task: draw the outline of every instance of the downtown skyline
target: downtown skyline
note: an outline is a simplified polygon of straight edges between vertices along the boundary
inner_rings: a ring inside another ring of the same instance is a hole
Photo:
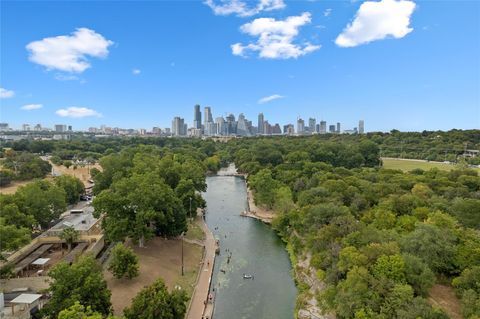
[[[467,129],[480,127],[480,85],[479,2],[440,2],[397,0],[365,1],[303,1],[293,2],[277,0],[235,6],[229,1],[151,2],[127,3],[93,2],[33,2],[1,1],[2,63],[0,82],[0,120],[18,128],[27,123],[49,127],[62,123],[84,130],[102,125],[137,128],[170,127],[172,118],[180,113],[191,126],[191,107],[197,103],[211,105],[219,115],[244,113],[247,118],[254,119],[261,111],[273,123],[293,123],[298,116],[335,121],[339,119],[345,127],[356,127],[359,118],[366,120],[370,131],[388,131],[395,128],[404,131]],[[366,30],[356,27],[361,22],[368,22],[372,29]],[[378,10],[377,20],[370,15],[368,10]],[[285,46],[278,48],[276,38],[281,38]],[[107,20],[104,11],[117,18]],[[382,18],[392,22],[386,26],[382,24]]]

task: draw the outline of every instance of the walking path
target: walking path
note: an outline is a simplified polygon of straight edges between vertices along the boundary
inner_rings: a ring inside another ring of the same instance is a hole
[[[204,257],[196,286],[193,292],[190,306],[186,318],[189,319],[211,319],[213,312],[213,304],[207,302],[210,291],[210,286],[215,258],[216,242],[212,233],[208,228],[202,216],[199,224],[206,236],[204,244],[205,246],[205,252]]]

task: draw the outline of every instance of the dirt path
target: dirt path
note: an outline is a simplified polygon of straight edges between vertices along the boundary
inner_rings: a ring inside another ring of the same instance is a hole
[[[456,296],[452,287],[438,284],[436,284],[430,289],[428,299],[429,303],[436,307],[440,308],[446,312],[450,318],[455,319],[462,319],[460,302]]]

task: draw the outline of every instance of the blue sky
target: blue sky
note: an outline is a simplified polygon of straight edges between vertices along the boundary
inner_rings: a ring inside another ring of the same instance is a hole
[[[56,123],[72,124],[75,130],[103,124],[127,128],[169,127],[174,116],[182,116],[191,126],[194,104],[212,107],[214,117],[231,112],[237,116],[241,112],[255,122],[259,111],[272,123],[294,123],[297,117],[323,119],[330,123],[341,121],[344,128],[353,128],[363,118],[367,131],[442,129],[480,128],[480,3],[476,1],[419,1],[397,0],[367,1],[297,1],[267,0],[251,2],[212,0],[209,4],[201,1],[87,1],[81,2],[33,1],[1,1],[1,23],[0,120],[18,128],[24,122],[52,127]],[[281,97],[259,104],[260,99],[277,95]]]

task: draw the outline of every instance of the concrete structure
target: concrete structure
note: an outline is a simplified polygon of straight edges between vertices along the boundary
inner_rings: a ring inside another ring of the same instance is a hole
[[[322,120],[323,121],[320,121],[319,133],[322,134],[326,134],[327,132],[327,122]]]
[[[193,128],[197,129],[201,129],[202,122],[201,117],[200,105],[198,104],[197,103],[194,107],[194,113]]]
[[[175,117],[172,122],[172,135],[175,136],[185,136],[186,134],[184,119],[179,117]]]
[[[336,127],[336,133],[339,134],[341,133],[341,126],[340,122],[337,122]]]
[[[298,118],[297,121],[297,134],[301,135],[302,134],[304,133],[305,129],[305,123],[303,119],[302,118]]]
[[[316,130],[316,119],[314,118],[309,118],[309,131],[310,133],[314,133]]]
[[[264,117],[263,113],[259,113],[258,116],[258,123],[257,128],[258,134],[264,134]]]
[[[206,128],[208,122],[213,122],[213,116],[212,118],[211,108],[207,106],[207,107],[204,108],[204,124]]]
[[[60,133],[66,132],[67,130],[67,125],[61,124],[56,124],[54,127],[54,131]]]
[[[358,129],[358,133],[360,134],[364,134],[365,132],[364,124],[364,120],[359,120]]]

